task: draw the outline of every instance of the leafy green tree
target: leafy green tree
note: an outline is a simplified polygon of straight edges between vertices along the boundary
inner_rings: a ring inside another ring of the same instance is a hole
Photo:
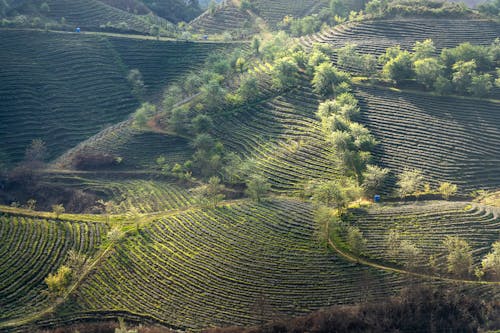
[[[261,40],[256,37],[255,36],[252,40],[251,47],[254,53],[254,54],[258,55],[260,52]]]
[[[404,197],[412,194],[417,195],[420,190],[421,190],[423,186],[423,182],[424,178],[421,171],[417,169],[411,169],[413,170],[405,169],[398,177],[397,185],[398,187],[398,191],[401,197]]]
[[[52,205],[52,210],[54,214],[56,219],[58,219],[60,215],[64,213],[65,211],[65,209],[63,205],[61,204],[56,204]]]
[[[205,104],[209,110],[217,110],[221,109],[224,105],[225,98],[226,94],[226,90],[222,87],[219,79],[213,77],[209,82],[204,84],[201,89],[202,96]]]
[[[147,123],[150,118],[156,113],[156,106],[150,103],[143,103],[135,112],[133,116],[133,126],[137,128],[143,128],[147,127]]]
[[[434,87],[435,91],[442,95],[450,94],[453,90],[453,86],[450,80],[447,78],[443,76],[438,76],[435,81],[434,83]]]
[[[477,75],[476,68],[476,64],[475,60],[465,62],[463,61],[459,61],[452,66],[453,71],[452,78],[452,82],[454,87],[457,92],[461,93],[465,93],[468,89],[472,82],[472,78]]]
[[[422,58],[415,61],[413,67],[414,65],[414,69],[416,76],[417,82],[421,83],[428,89],[434,86],[437,79],[443,72],[443,66],[439,62],[437,58]]]
[[[363,254],[366,249],[367,240],[364,238],[363,234],[358,227],[353,226],[349,226],[347,229],[347,243],[351,252],[357,257],[358,257]]]
[[[411,54],[407,51],[401,51],[397,56],[389,60],[383,67],[382,71],[385,76],[398,84],[405,80],[409,79],[413,76],[412,59]]]
[[[337,61],[340,66],[350,68],[360,68],[361,60],[361,55],[356,51],[357,45],[353,43],[347,43],[342,47],[337,50]]]
[[[377,60],[375,56],[370,54],[365,54],[361,56],[360,62],[362,73],[368,77],[374,77],[377,72]]]
[[[187,95],[192,95],[196,93],[203,83],[203,82],[201,78],[198,74],[194,73],[190,73],[185,79],[183,84],[184,90],[185,91]],[[182,94],[182,92],[178,91],[177,90],[176,94]]]
[[[481,263],[483,272],[490,272],[498,279],[500,279],[500,241],[495,241],[497,242],[493,243],[491,252],[487,254],[484,258]]]
[[[396,257],[399,253],[401,245],[401,237],[400,233],[396,230],[395,229],[391,229],[385,238],[385,251],[388,256],[392,258]]]
[[[313,49],[309,55],[308,60],[308,69],[311,74],[312,74],[315,68],[319,65],[323,63],[327,63],[331,61],[329,56],[323,51],[319,48],[317,47],[313,47]]]
[[[422,253],[421,249],[417,247],[414,243],[408,240],[402,240],[400,243],[399,247],[399,251],[405,263],[404,264],[407,269],[411,270],[415,269],[416,266],[418,266],[418,262],[420,261]]]
[[[415,61],[434,57],[434,56],[436,52],[436,48],[433,41],[431,39],[427,39],[421,42],[418,42],[420,41],[415,42],[413,49],[413,58]]]
[[[199,202],[210,207],[214,208],[223,200],[225,196],[222,192],[225,190],[225,186],[221,182],[219,177],[214,176],[209,179],[208,183],[197,188],[195,190]]]
[[[204,114],[199,114],[191,120],[191,125],[195,133],[199,134],[203,133],[207,133],[211,131],[213,128],[213,122],[212,118],[208,115]]]
[[[128,81],[132,87],[132,93],[140,100],[142,100],[144,96],[145,91],[145,87],[142,74],[141,73],[138,69],[134,69],[130,70],[127,76]]]
[[[248,102],[252,102],[256,100],[258,96],[259,92],[258,85],[258,79],[253,75],[245,75],[242,79],[239,87],[237,91],[237,93],[243,100],[244,101]]]
[[[330,0],[329,6],[331,13],[333,16],[346,17],[349,13],[349,9],[346,5],[343,0]]]
[[[272,84],[274,89],[282,90],[293,87],[297,84],[298,80],[297,75],[299,71],[299,67],[295,61],[292,57],[285,57],[277,60],[274,65],[272,73]]]
[[[466,277],[471,273],[472,269],[472,259],[471,248],[467,241],[461,238],[454,236],[447,236],[443,242],[443,244],[446,249],[446,254],[447,266],[448,272],[460,277]]]
[[[316,224],[316,236],[320,242],[327,246],[330,235],[330,230],[334,224],[338,225],[338,220],[331,208],[324,206],[319,206],[314,212],[314,220]]]
[[[377,166],[372,165],[368,165],[365,172],[363,172],[363,181],[362,186],[364,190],[367,195],[372,196],[376,194],[384,185],[388,177],[390,170],[386,168],[381,168]]]
[[[314,71],[314,76],[312,82],[315,92],[324,96],[335,94],[335,86],[343,82],[349,82],[350,80],[349,74],[345,72],[339,70],[335,67],[329,62],[324,62],[317,66]]]
[[[487,73],[483,74],[481,74],[473,75],[471,81],[470,85],[467,89],[468,92],[475,96],[479,97],[483,97],[488,95],[493,87],[493,84],[491,75]]]
[[[457,191],[457,185],[453,184],[449,182],[441,182],[438,190],[445,200],[448,200],[450,196],[454,195]]]
[[[350,178],[342,178],[335,180],[322,182],[315,187],[313,191],[313,200],[314,202],[328,206],[334,206],[337,210],[339,217],[347,207],[349,203],[359,198],[361,194],[359,186]]]
[[[72,272],[70,268],[64,265],[60,266],[55,274],[50,273],[45,279],[45,282],[48,288],[48,294],[51,299],[54,300],[58,297],[63,296],[69,286],[71,282],[72,276]]]
[[[253,175],[246,183],[246,189],[245,193],[252,198],[255,202],[261,202],[263,197],[268,193],[271,187],[270,183],[269,183],[267,178],[261,175]]]

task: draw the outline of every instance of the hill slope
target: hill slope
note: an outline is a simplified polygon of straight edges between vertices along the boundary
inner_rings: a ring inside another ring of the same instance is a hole
[[[89,35],[2,30],[0,34],[0,46],[4,51],[0,53],[3,67],[0,77],[0,139],[7,143],[3,148],[13,163],[21,160],[25,149],[33,138],[42,138],[47,144],[50,157],[52,158],[97,133],[105,127],[123,120],[137,108],[139,101],[131,93],[132,88],[126,78],[130,69],[137,68],[142,72],[147,96],[158,94],[162,86],[176,80],[189,71],[202,65],[205,59],[211,52],[224,48],[224,44],[208,43],[162,42],[133,39],[111,38]],[[188,52],[186,57],[178,57],[179,53]]]
[[[89,278],[80,289],[77,307],[71,310],[84,316],[95,313],[127,312],[146,316],[175,327],[192,328],[201,328],[213,325],[234,325],[255,324],[261,319],[270,319],[274,312],[276,316],[304,313],[327,305],[348,302],[353,299],[364,298],[366,290],[370,290],[371,297],[378,298],[399,284],[396,277],[360,267],[342,260],[314,244],[310,205],[290,201],[271,201],[263,204],[235,204],[213,210],[199,209],[191,210],[162,219],[141,230],[138,236],[123,242]],[[266,309],[262,315],[259,309]],[[370,281],[361,286],[362,281]]]
[[[386,89],[368,88],[359,88],[357,92],[362,110],[361,117],[362,123],[367,126],[380,143],[375,152],[375,156],[380,163],[398,173],[407,168],[416,168],[422,170],[427,181],[434,185],[441,181],[449,181],[457,184],[465,191],[483,188],[492,189],[500,187],[500,128],[498,118],[499,102],[492,102],[446,97],[394,92]]]
[[[93,223],[65,222],[61,221],[36,219],[6,215],[0,215],[0,275],[1,279],[0,288],[0,322],[17,318],[22,318],[49,305],[49,300],[47,295],[42,292],[47,289],[44,280],[50,273],[54,273],[60,265],[64,263],[67,258],[68,251],[72,249],[83,254],[92,256],[99,245],[106,230],[105,224]]]

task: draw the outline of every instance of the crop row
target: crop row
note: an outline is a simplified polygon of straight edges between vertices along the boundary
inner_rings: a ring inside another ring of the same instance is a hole
[[[305,46],[310,46],[314,43],[330,43],[336,48],[341,47],[348,43],[358,44],[358,50],[362,53],[368,53],[378,55],[384,53],[386,48],[400,44],[402,48],[410,49],[416,41],[421,41],[429,38],[433,40],[438,50],[454,47],[461,43],[468,42],[475,44],[490,45],[500,34],[500,24],[491,21],[481,20],[435,19],[399,19],[395,20],[383,20],[356,22],[343,24],[317,34],[303,37],[301,41]]]
[[[113,52],[105,41],[91,36],[79,36],[37,32],[1,31],[0,36],[2,70],[0,74],[0,109],[4,110],[0,115],[0,139],[5,143],[3,147],[15,162],[20,159],[25,148],[33,138],[40,138],[46,141],[51,156],[67,149],[84,139],[98,132],[103,125],[120,121],[136,108],[138,104],[131,94],[129,85],[125,78],[126,73],[116,64],[116,59],[112,56]]]
[[[271,24],[274,25],[282,21],[285,16],[301,17],[319,12],[323,8],[327,8],[330,2],[323,0],[293,0],[289,1],[285,0],[268,1],[262,0],[255,0],[252,2],[258,15]]]
[[[207,57],[212,53],[234,47],[234,44],[214,43],[203,43],[189,42],[140,40],[127,38],[108,38],[113,48],[117,52],[122,63],[129,69],[139,69],[143,77],[147,92],[150,94],[158,93],[166,85],[178,80],[192,70],[202,67]]]
[[[279,96],[242,110],[231,118],[215,126],[217,134],[222,140],[226,146],[248,158],[255,160],[256,164],[256,171],[264,174],[272,184],[274,189],[278,191],[291,191],[299,189],[306,182],[313,179],[321,179],[334,177],[336,171],[330,159],[332,153],[323,138],[319,123],[315,116],[319,98],[305,85],[299,90],[295,90],[282,96]]]
[[[264,319],[268,319],[273,315],[295,315],[333,304],[351,302],[364,296],[364,291],[370,290],[370,296],[377,298],[386,294],[400,282],[397,277],[348,263],[318,247],[313,238],[314,229],[309,205],[295,202],[283,201],[274,201],[261,204],[241,204],[209,210],[192,210],[161,220],[142,230],[136,238],[128,240],[119,245],[114,253],[91,274],[79,291],[80,312],[127,311],[133,313],[145,313],[169,325],[191,328],[199,328],[214,325],[255,324],[260,318],[260,313],[263,309]]]
[[[498,103],[493,102],[432,96],[423,97],[417,94],[393,92],[385,89],[367,88],[359,88],[357,94],[362,111],[360,120],[373,134],[380,143],[374,153],[380,163],[398,173],[407,168],[415,168],[423,170],[427,182],[436,185],[441,181],[448,181],[458,184],[462,190],[471,190],[485,188],[497,188],[500,184],[500,133]]]
[[[202,32],[208,34],[219,34],[228,31],[242,30],[250,24],[251,18],[247,13],[242,11],[234,5],[230,0],[217,7],[216,11],[212,15],[207,11],[192,21],[190,22],[190,26],[196,31]]]
[[[0,216],[0,322],[4,320],[22,317],[47,305],[47,296],[43,292],[45,288],[44,279],[50,273],[56,271],[66,258],[67,252],[72,249],[78,252],[92,255],[98,246],[105,231],[104,227],[98,224],[40,220],[11,216]]]
[[[64,17],[65,23],[80,27],[85,30],[95,30],[107,24],[115,26],[121,24],[124,30],[133,30],[138,32],[149,33],[151,24],[148,24],[145,18],[138,16],[108,5],[98,0],[72,1],[64,0],[47,0],[50,9],[48,16],[59,21]]]
[[[395,204],[372,208],[368,210],[357,210],[352,217],[353,223],[362,230],[367,239],[368,253],[377,258],[396,261],[402,261],[401,254],[389,254],[383,250],[387,248],[386,240],[390,230],[396,230],[402,240],[411,241],[421,249],[422,253],[421,258],[425,264],[430,255],[442,255],[445,249],[442,243],[446,236],[456,236],[466,239],[473,249],[473,255],[475,263],[479,263],[481,259],[491,248],[491,244],[498,239],[500,232],[500,218],[494,208],[490,208],[478,205],[472,206],[468,203],[435,201],[409,204]]]

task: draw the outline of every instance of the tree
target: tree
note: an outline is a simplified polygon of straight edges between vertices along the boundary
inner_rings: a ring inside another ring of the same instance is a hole
[[[145,91],[145,87],[142,74],[141,73],[138,69],[133,69],[131,70],[130,70],[127,76],[128,81],[132,87],[132,92],[134,96],[140,100],[142,100],[144,96]]]
[[[472,78],[477,75],[476,68],[476,64],[475,60],[465,62],[463,61],[459,61],[452,66],[453,73],[452,76],[452,82],[455,90],[460,93],[465,93],[468,89],[472,82]]]
[[[250,196],[253,200],[257,202],[261,202],[262,198],[270,191],[271,185],[269,184],[268,179],[261,175],[253,175],[246,183],[247,188],[245,192],[248,196]]]
[[[313,191],[313,200],[314,202],[328,206],[336,206],[339,217],[347,207],[349,203],[360,198],[360,187],[350,178],[342,178],[340,179],[323,182],[317,185]]]
[[[409,79],[413,76],[412,59],[411,54],[407,51],[401,51],[398,55],[387,62],[383,67],[382,71],[385,76],[393,81],[398,84],[405,80]]]
[[[448,200],[450,196],[454,195],[457,191],[457,185],[453,184],[449,182],[441,182],[438,190],[445,200]]]
[[[357,257],[358,257],[363,254],[366,248],[366,244],[367,242],[359,228],[354,226],[349,226],[347,229],[347,243],[351,252]]]
[[[357,45],[353,43],[347,43],[342,47],[337,50],[337,61],[340,66],[350,68],[359,68],[361,63],[361,55],[356,51]]]
[[[324,62],[317,66],[314,71],[314,76],[312,82],[315,92],[324,96],[327,96],[335,93],[335,86],[343,82],[349,82],[350,80],[349,74],[345,72],[339,70],[335,67],[329,62]]]
[[[63,205],[61,204],[56,204],[52,205],[52,210],[55,215],[56,219],[58,219],[60,215],[64,213],[65,211],[65,209]]]
[[[405,263],[404,264],[407,269],[411,270],[418,266],[418,262],[420,259],[422,252],[414,243],[408,240],[402,240],[400,243],[400,252]]]
[[[379,190],[383,187],[387,179],[390,170],[386,168],[381,168],[377,166],[372,165],[368,165],[365,172],[363,172],[363,181],[362,186],[366,194],[370,196],[377,194]]]
[[[418,192],[422,189],[423,183],[424,178],[421,171],[416,169],[411,169],[413,170],[405,169],[398,177],[397,186],[399,187],[398,192],[402,198],[411,194],[418,195]]]
[[[199,134],[203,133],[207,133],[213,129],[213,122],[211,117],[207,115],[203,114],[199,114],[191,120],[191,125],[195,133]]]
[[[481,263],[483,272],[489,272],[493,274],[498,279],[500,279],[500,241],[495,241],[497,242],[493,243],[491,252],[487,254],[484,258]]]
[[[64,265],[59,267],[55,275],[51,273],[45,278],[45,282],[48,288],[48,294],[51,299],[54,300],[58,297],[63,296],[67,289],[67,288],[71,282],[72,274],[71,269],[67,266]]]
[[[414,68],[416,76],[417,82],[421,83],[428,89],[434,86],[434,84],[439,76],[443,73],[443,67],[436,58],[425,58],[414,61]]]
[[[252,40],[251,47],[254,52],[254,54],[258,55],[260,53],[260,49],[261,41],[256,37],[255,36]]]
[[[316,234],[319,241],[323,243],[327,246],[330,235],[329,236],[330,230],[330,226],[334,223],[338,222],[337,218],[331,208],[324,206],[319,206],[314,212],[314,220],[316,223]]]
[[[47,150],[46,145],[44,141],[40,139],[33,139],[30,144],[27,148],[25,152],[25,160],[28,162],[42,162],[46,159],[47,155]]]
[[[396,257],[399,254],[401,242],[401,237],[398,231],[394,229],[391,229],[387,235],[385,239],[385,251],[388,256],[392,258]]]
[[[203,97],[204,102],[209,110],[217,110],[221,109],[224,105],[225,98],[226,94],[226,90],[221,86],[221,81],[217,78],[212,78],[209,82],[204,84],[201,88],[201,92]]]
[[[135,112],[133,116],[133,126],[137,128],[143,128],[147,126],[147,123],[150,117],[152,117],[156,112],[156,106],[150,103],[143,103]]]
[[[219,177],[214,176],[209,179],[208,183],[199,187],[194,190],[199,202],[204,205],[207,205],[213,208],[217,206],[219,202],[223,200],[225,196],[222,192],[225,190],[225,186],[221,183]]]
[[[470,246],[467,241],[461,238],[454,236],[447,236],[443,242],[446,249],[446,253],[447,265],[448,272],[460,277],[466,277],[472,270],[472,257],[471,250]]]
[[[237,91],[237,93],[243,100],[244,101],[248,102],[252,102],[256,100],[258,96],[259,92],[258,86],[258,82],[257,78],[253,75],[245,75],[242,79],[239,87]]]
[[[472,77],[470,86],[467,89],[468,92],[475,96],[479,97],[483,97],[489,94],[492,88],[493,88],[493,84],[491,75],[487,73],[483,74],[481,74],[473,75]]]
[[[420,41],[415,42],[413,49],[413,59],[416,60],[426,59],[430,58],[434,56],[436,52],[436,48],[432,39],[427,39],[421,42],[418,42]]]
[[[286,57],[278,59],[275,63],[272,73],[272,84],[273,88],[280,90],[290,88],[296,85],[297,81],[297,76],[299,69],[298,65],[292,57]]]

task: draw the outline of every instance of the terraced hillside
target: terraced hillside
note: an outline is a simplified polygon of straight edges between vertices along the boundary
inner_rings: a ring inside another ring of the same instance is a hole
[[[44,280],[50,273],[54,273],[57,269],[66,259],[68,251],[72,249],[81,253],[92,256],[101,242],[103,236],[106,232],[105,225],[98,223],[69,222],[50,220],[45,220],[6,215],[0,215],[0,324],[4,321],[22,317],[48,306],[48,296],[42,292],[47,289]]]
[[[131,89],[125,77],[125,70],[116,64],[118,60],[106,40],[94,37],[77,35],[16,31],[0,31],[0,37],[2,70],[0,74],[0,140],[5,143],[3,147],[14,161],[18,161],[32,139],[40,138],[46,141],[51,157],[75,145],[89,136],[98,132],[103,126],[122,120],[137,107],[138,103],[131,94]]]
[[[174,81],[191,69],[202,66],[206,57],[212,52],[223,48],[225,44],[163,42],[113,38],[109,39],[95,36],[70,34],[1,30],[0,38],[2,69],[0,76],[0,139],[5,143],[2,147],[14,163],[22,159],[24,151],[32,139],[40,138],[46,141],[51,158],[74,146],[78,143],[101,131],[105,127],[123,120],[136,109],[139,103],[131,93],[131,87],[126,78],[130,69],[139,68],[143,75],[145,84],[151,94],[159,92],[162,85]],[[178,57],[182,52],[188,52],[186,57]]]
[[[164,86],[177,80],[190,71],[203,66],[207,56],[211,53],[227,49],[231,49],[235,45],[223,43],[202,43],[167,41],[157,41],[122,38],[110,38],[109,40],[113,48],[118,54],[123,64],[129,69],[139,69],[143,77],[148,97],[161,91]]]
[[[236,33],[245,29],[253,31],[252,27],[253,21],[252,17],[248,13],[241,10],[234,5],[232,1],[225,1],[217,7],[216,11],[212,14],[207,11],[192,21],[190,22],[190,26],[196,31],[207,34],[219,34],[228,31],[232,31]]]
[[[316,13],[318,13],[320,10],[329,6],[329,1],[323,0],[277,0],[273,1],[259,0],[255,0],[251,2],[255,8],[255,12],[267,22],[273,26],[280,22],[285,16],[302,17]]]
[[[310,205],[291,201],[272,201],[258,205],[244,203],[221,207],[214,210],[191,210],[164,218],[141,230],[137,237],[125,240],[116,249],[89,277],[80,288],[77,303],[71,311],[82,317],[115,312],[127,312],[148,317],[171,326],[185,328],[200,328],[212,325],[232,325],[255,324],[261,319],[268,319],[274,314],[279,315],[300,314],[332,304],[351,302],[355,299],[364,299],[368,292],[370,297],[377,298],[388,293],[399,284],[398,278],[389,274],[375,271],[346,262],[318,247],[313,240],[314,231]],[[261,309],[265,310],[262,318]]]
[[[178,209],[183,209],[192,205],[195,203],[194,196],[184,187],[177,183],[159,179],[151,180],[130,177],[128,180],[123,177],[114,177],[117,179],[112,179],[94,176],[90,174],[79,175],[71,174],[51,175],[50,180],[52,184],[62,185],[68,188],[74,188],[89,192],[95,193],[106,200],[113,202],[112,213],[117,214],[129,214],[133,218],[142,213],[147,213],[160,212]]]
[[[449,181],[457,184],[463,192],[478,189],[494,189],[500,187],[500,123],[498,119],[499,102],[480,101],[472,99],[464,99],[407,93],[400,93],[385,89],[363,88],[358,89],[357,93],[362,111],[360,121],[367,126],[380,143],[375,150],[375,158],[383,165],[398,173],[407,168],[417,168],[424,172],[425,180],[434,185],[441,181]]]
[[[356,211],[352,217],[352,222],[362,230],[367,239],[368,252],[371,256],[384,260],[392,260],[404,264],[402,257],[396,254],[392,257],[386,252],[386,239],[390,230],[395,230],[400,234],[401,240],[411,241],[421,249],[424,263],[431,254],[443,255],[445,249],[442,243],[446,236],[458,236],[467,240],[473,249],[474,264],[479,264],[483,256],[490,251],[492,243],[498,240],[500,233],[500,211],[495,208],[461,202],[450,202],[436,201],[407,204],[385,204],[381,206],[375,206],[366,211],[360,210]]]
[[[399,44],[403,48],[410,49],[415,42],[424,40],[429,38],[433,40],[438,51],[444,48],[454,47],[461,43],[468,42],[475,44],[489,45],[500,36],[500,23],[484,20],[436,19],[416,18],[414,19],[398,19],[356,22],[339,25],[329,30],[302,38],[302,43],[307,46],[312,46],[313,43],[330,43],[336,48],[341,47],[348,43],[353,43],[358,45],[359,52],[378,55],[384,53],[386,48]]]
[[[319,123],[315,115],[319,101],[318,96],[313,93],[307,81],[304,80],[299,88],[284,95],[275,97],[253,106],[239,111],[236,115],[215,126],[217,136],[221,138],[225,146],[238,153],[255,160],[255,171],[263,173],[273,185],[274,190],[290,194],[295,191],[302,189],[305,183],[313,179],[331,179],[337,173],[330,159],[332,152],[324,140]]]
[[[98,0],[71,1],[67,0],[47,0],[50,10],[46,14],[51,18],[60,21],[63,17],[67,24],[87,30],[94,31],[98,30],[103,26],[110,25],[108,26],[118,27],[122,30],[136,31],[142,33],[150,33],[150,28],[154,25],[165,26],[169,25],[167,21],[156,16],[150,15],[139,16],[121,9],[109,5]]]

